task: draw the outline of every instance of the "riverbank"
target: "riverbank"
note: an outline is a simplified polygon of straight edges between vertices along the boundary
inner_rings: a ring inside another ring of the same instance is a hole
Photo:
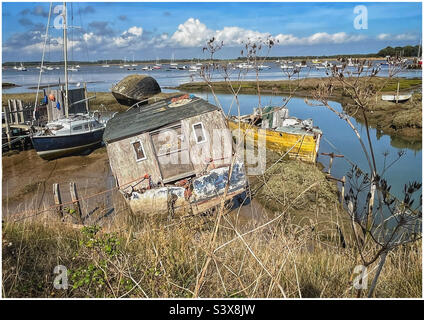
[[[22,203],[20,209],[34,209],[33,204],[41,202],[30,200],[38,194],[51,194],[51,183],[59,182],[64,195],[68,181],[75,181],[84,191],[79,196],[83,198],[114,186],[109,180],[107,155],[103,147],[84,157],[71,157],[48,162],[30,158],[34,150],[3,158],[3,206],[9,201],[8,216],[3,216],[3,297],[111,297],[188,298],[193,296],[197,276],[207,256],[209,241],[214,230],[215,216],[203,216],[171,221],[134,216],[124,206],[110,214],[108,224],[86,223],[86,227],[61,223],[55,211],[50,211],[15,222],[11,202]],[[261,298],[272,297],[354,297],[357,293],[352,288],[352,272],[357,263],[357,254],[350,236],[347,215],[338,204],[338,193],[334,183],[327,180],[318,166],[293,160],[283,160],[262,176],[249,177],[254,200],[261,208],[260,216],[249,217],[249,206],[243,207],[244,217],[236,210],[223,217],[216,239],[214,262],[210,266],[200,293],[201,297]],[[389,255],[375,292],[375,297],[421,297],[421,241],[398,249]],[[52,285],[55,275],[53,271],[58,261],[68,269],[69,289],[55,289]],[[91,205],[95,208],[109,206],[104,195],[99,195]],[[242,242],[236,234],[255,229],[272,219],[276,221],[243,236]],[[88,204],[84,202],[83,211],[86,216],[93,214]],[[268,157],[269,164],[279,157],[275,154]],[[45,207],[53,201],[44,197]],[[122,195],[113,201],[114,208]],[[35,183],[44,187],[33,187]],[[43,170],[42,177],[37,170]]]
[[[370,106],[370,111],[367,116],[370,125],[385,134],[404,139],[408,141],[421,141],[422,123],[422,93],[414,93],[412,98],[405,103],[397,104],[390,102],[380,100]],[[312,93],[323,79],[319,78],[307,78],[298,82],[297,80],[259,81],[260,92],[264,94],[289,95],[294,88],[299,85],[293,96],[298,97],[312,98]],[[407,92],[420,89],[422,84],[422,80],[417,78],[407,79],[390,79],[384,87],[381,93],[395,93],[399,81],[400,92]],[[343,95],[341,86],[336,82],[330,99],[340,103],[346,112],[357,119],[359,122],[363,122],[363,116],[356,112],[356,108],[352,106],[353,100]],[[202,82],[191,82],[171,88],[186,92],[208,92],[210,91],[206,83]],[[239,94],[257,94],[257,85],[256,81],[242,81],[233,83],[234,88],[240,88]],[[222,93],[231,94],[228,83],[222,81],[213,83],[215,93]],[[382,85],[388,79],[376,77],[373,81],[378,86]]]
[[[96,97],[90,100],[90,110],[92,111],[97,110],[104,111],[123,112],[128,110],[128,106],[125,106],[118,103],[114,97],[111,92],[88,92],[88,97]],[[31,92],[27,93],[2,93],[2,107],[6,106],[8,99],[17,99],[21,100],[25,103],[31,104],[33,105],[35,100],[36,94],[35,92]],[[177,93],[163,93],[163,92],[153,96],[149,99],[148,103],[153,103],[157,100],[173,97]],[[39,100],[43,99],[39,95]]]

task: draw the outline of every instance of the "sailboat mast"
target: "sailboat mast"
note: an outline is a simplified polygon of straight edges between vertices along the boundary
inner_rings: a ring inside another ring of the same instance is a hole
[[[65,113],[65,117],[68,118],[68,80],[67,59],[67,15],[66,2],[64,2],[63,7],[63,39],[64,43],[63,47],[64,51],[64,64],[65,74],[64,72],[65,80],[65,96],[64,103]]]

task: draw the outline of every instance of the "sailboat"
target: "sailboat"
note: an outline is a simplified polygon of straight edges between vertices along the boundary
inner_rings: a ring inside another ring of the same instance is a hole
[[[139,65],[135,64],[134,59],[134,54],[133,57],[133,62],[131,66],[134,67],[138,66]]]
[[[170,65],[170,69],[178,69],[178,63],[175,63],[174,60],[174,53],[172,53],[172,57]]]
[[[104,68],[109,68],[110,67],[106,59],[106,63],[101,66]]]
[[[101,144],[104,130],[105,130],[105,124],[101,123],[92,115],[88,111],[84,113],[69,114],[69,106],[77,103],[71,103],[69,96],[68,69],[67,62],[67,14],[66,3],[63,4],[63,40],[65,91],[61,90],[59,91],[63,98],[64,117],[61,117],[53,121],[48,122],[45,127],[33,134],[31,138],[34,148],[39,156],[44,159],[49,160],[68,155],[79,153],[93,148]],[[49,99],[54,102],[54,97],[50,93]],[[77,102],[90,100],[87,98]],[[34,109],[37,110],[37,102]],[[50,27],[48,22],[47,29]],[[45,99],[47,102],[47,95]]]
[[[17,67],[17,70],[20,71],[27,71],[27,68],[23,66],[22,62],[21,62],[19,67]]]

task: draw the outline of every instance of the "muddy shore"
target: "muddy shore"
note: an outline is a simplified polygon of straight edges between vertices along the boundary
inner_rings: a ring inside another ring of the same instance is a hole
[[[411,99],[404,103],[397,104],[386,101],[378,101],[370,105],[370,110],[367,114],[370,126],[375,128],[386,134],[408,141],[416,142],[421,141],[422,123],[422,93],[415,92]],[[290,85],[293,90],[299,83],[299,88],[292,94],[293,97],[308,98],[313,98],[312,92],[323,79],[317,78],[304,79],[299,82],[295,80],[291,81],[286,80],[272,81],[260,81],[259,85],[259,89],[262,94],[290,95]],[[360,122],[364,121],[363,115],[358,113],[353,103],[352,99],[343,95],[341,87],[336,84],[330,99],[341,104],[346,112]],[[206,92],[210,91],[206,83],[202,82],[192,82],[171,88],[186,92]],[[422,79],[399,79],[400,88],[400,92],[408,92],[421,89]],[[254,81],[242,81],[233,83],[234,88],[240,88],[239,94],[257,94],[257,83]],[[394,94],[396,91],[398,79],[390,79],[381,92],[385,94]],[[231,94],[230,90],[226,82],[214,82],[214,89],[216,93],[222,93]],[[378,77],[373,80],[377,86],[383,83],[387,79]]]

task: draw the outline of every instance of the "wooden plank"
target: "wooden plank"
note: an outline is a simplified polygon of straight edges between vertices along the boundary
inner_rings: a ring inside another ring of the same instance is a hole
[[[23,108],[22,101],[20,100],[17,101],[18,105],[18,109],[19,111],[18,116],[20,123],[24,123],[25,121],[24,117]]]
[[[19,124],[19,122],[17,110],[17,103],[16,99],[14,99],[12,100],[13,114],[13,123],[15,124]]]
[[[55,206],[56,204],[57,208],[56,210],[60,218],[63,219],[63,209],[61,197],[59,185],[58,183],[54,183],[53,186],[53,191]]]
[[[10,150],[11,149],[11,145],[10,126],[9,124],[10,120],[10,109],[9,111],[10,105],[10,100],[8,100],[8,106],[6,106],[2,109],[4,109],[5,117],[6,133],[8,142],[8,146]]]
[[[70,182],[70,189],[71,197],[76,215],[78,218],[81,224],[83,224],[82,213],[80,203],[78,196],[77,190],[75,182]]]

